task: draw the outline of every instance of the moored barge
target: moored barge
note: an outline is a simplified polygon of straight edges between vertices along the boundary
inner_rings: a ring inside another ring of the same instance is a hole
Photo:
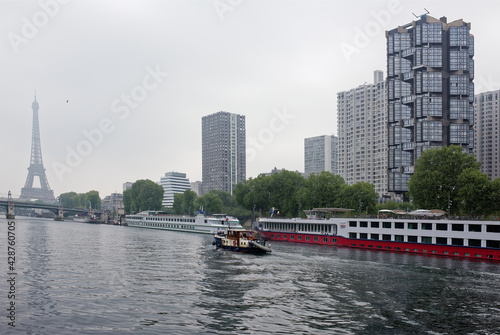
[[[307,218],[260,218],[256,226],[263,238],[276,241],[317,244],[369,249],[468,258],[481,259],[500,260],[500,221],[456,220],[445,219],[430,211],[421,211],[413,213],[406,213],[401,217],[400,213],[394,218],[385,217],[373,218],[327,218],[339,209],[314,209],[308,212]]]

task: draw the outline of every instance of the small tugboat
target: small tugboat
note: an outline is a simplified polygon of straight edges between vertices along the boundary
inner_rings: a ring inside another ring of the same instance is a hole
[[[226,232],[218,232],[214,234],[214,244],[218,250],[220,248],[234,251],[247,252],[261,254],[271,252],[271,248],[265,245],[266,241],[256,238],[254,233],[250,230],[244,229],[234,229],[228,228]]]

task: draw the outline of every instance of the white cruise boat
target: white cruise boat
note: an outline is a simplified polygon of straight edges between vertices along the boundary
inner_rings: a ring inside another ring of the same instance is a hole
[[[238,219],[224,214],[216,214],[209,216],[200,213],[196,216],[173,215],[157,212],[148,211],[126,216],[127,225],[133,227],[185,232],[207,234],[213,234],[221,231],[225,232],[229,228],[242,228],[242,227]]]

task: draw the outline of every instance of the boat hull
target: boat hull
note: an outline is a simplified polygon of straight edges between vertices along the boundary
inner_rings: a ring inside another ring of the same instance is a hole
[[[231,245],[233,244],[228,245],[223,242],[224,236],[214,236],[214,244],[217,249],[221,249],[226,250],[237,252],[242,252],[256,254],[263,254],[271,252],[271,249],[263,244],[264,242],[259,243],[257,242],[251,241],[243,246],[244,245]]]
[[[378,240],[358,239],[348,238],[338,235],[295,233],[276,231],[263,231],[259,230],[259,232],[264,239],[272,241],[276,241],[334,246],[341,247],[357,248],[384,251],[388,251],[439,256],[456,257],[479,259],[495,260],[500,261],[500,249],[490,248],[431,244],[405,242],[399,242]]]

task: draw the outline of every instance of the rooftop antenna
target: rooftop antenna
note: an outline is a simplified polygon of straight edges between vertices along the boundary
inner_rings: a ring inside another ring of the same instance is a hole
[[[411,13],[417,18],[419,18],[428,14],[430,14],[430,12],[425,8],[423,9],[427,12],[418,16],[414,13]]]

